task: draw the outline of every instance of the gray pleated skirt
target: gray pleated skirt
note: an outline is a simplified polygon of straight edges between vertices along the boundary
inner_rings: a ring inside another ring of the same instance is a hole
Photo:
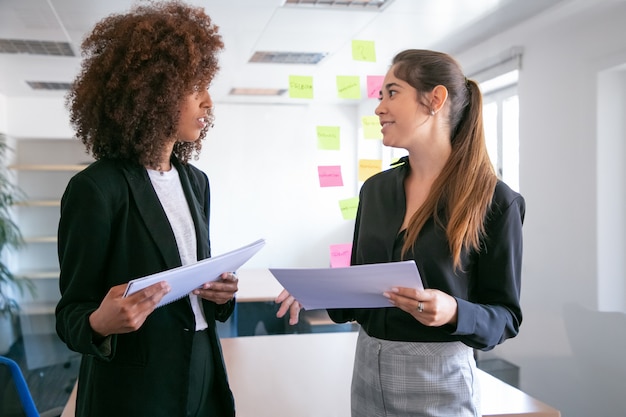
[[[398,417],[402,416],[437,417],[447,416],[460,417],[480,417],[480,388],[472,349],[460,342],[432,343],[397,342],[378,339],[369,336],[362,328],[358,337],[353,374],[351,394],[352,417]]]

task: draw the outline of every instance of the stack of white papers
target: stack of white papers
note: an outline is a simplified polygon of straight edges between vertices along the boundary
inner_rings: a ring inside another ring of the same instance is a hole
[[[369,308],[392,307],[388,299],[383,296],[383,292],[388,292],[394,287],[405,287],[423,290],[423,285],[415,261],[407,261],[362,265],[338,268],[328,268],[310,269],[302,268],[290,269],[270,268],[269,270],[286,290],[307,310],[333,308]]]
[[[187,295],[207,282],[218,280],[221,274],[225,272],[235,272],[262,248],[265,244],[265,239],[260,239],[250,244],[224,254],[199,261],[193,264],[182,266],[130,281],[125,292],[124,297],[128,296],[153,284],[163,281],[167,281],[171,288],[171,291],[163,297],[157,307],[163,306],[179,299]]]

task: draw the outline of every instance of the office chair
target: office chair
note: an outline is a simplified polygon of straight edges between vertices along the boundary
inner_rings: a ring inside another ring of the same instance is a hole
[[[6,357],[0,356],[0,416],[5,417],[60,417],[64,407],[59,407],[40,413],[37,408],[32,397],[23,374],[17,363],[11,359]]]

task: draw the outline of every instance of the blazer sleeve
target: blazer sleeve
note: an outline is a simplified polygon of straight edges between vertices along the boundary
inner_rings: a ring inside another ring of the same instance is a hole
[[[522,313],[520,305],[521,270],[522,258],[522,225],[525,213],[525,203],[523,197],[517,196],[508,206],[493,211],[486,224],[487,234],[476,264],[474,273],[476,277],[470,301],[457,298],[458,310],[456,330],[452,334],[460,336],[460,340],[469,346],[483,350],[490,350],[507,339],[517,336],[522,320]]]
[[[62,296],[56,308],[56,329],[59,336],[72,350],[85,354],[90,354],[106,360],[111,352],[101,349],[101,342],[91,328],[89,321],[90,314],[97,309],[107,291],[106,284],[98,272],[104,270],[106,265],[107,247],[110,240],[112,213],[101,191],[89,176],[79,175],[71,179],[61,200],[61,214],[58,231],[58,254],[60,266],[60,278],[59,283]],[[114,348],[116,335],[106,341]]]

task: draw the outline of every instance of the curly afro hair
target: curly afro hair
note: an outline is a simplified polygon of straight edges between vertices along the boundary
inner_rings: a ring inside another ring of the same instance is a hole
[[[75,129],[77,138],[81,140],[95,159],[114,158],[135,161],[147,167],[157,164],[167,141],[174,137],[177,127],[180,103],[185,96],[200,88],[208,88],[219,68],[217,56],[224,46],[217,27],[202,8],[191,7],[178,1],[139,4],[124,14],[113,14],[100,21],[82,43],[83,60],[80,72],[66,98],[66,104],[70,112],[70,121]],[[201,149],[201,142],[206,135],[206,128],[194,143],[176,142],[173,153],[184,164],[195,154],[196,159]]]

